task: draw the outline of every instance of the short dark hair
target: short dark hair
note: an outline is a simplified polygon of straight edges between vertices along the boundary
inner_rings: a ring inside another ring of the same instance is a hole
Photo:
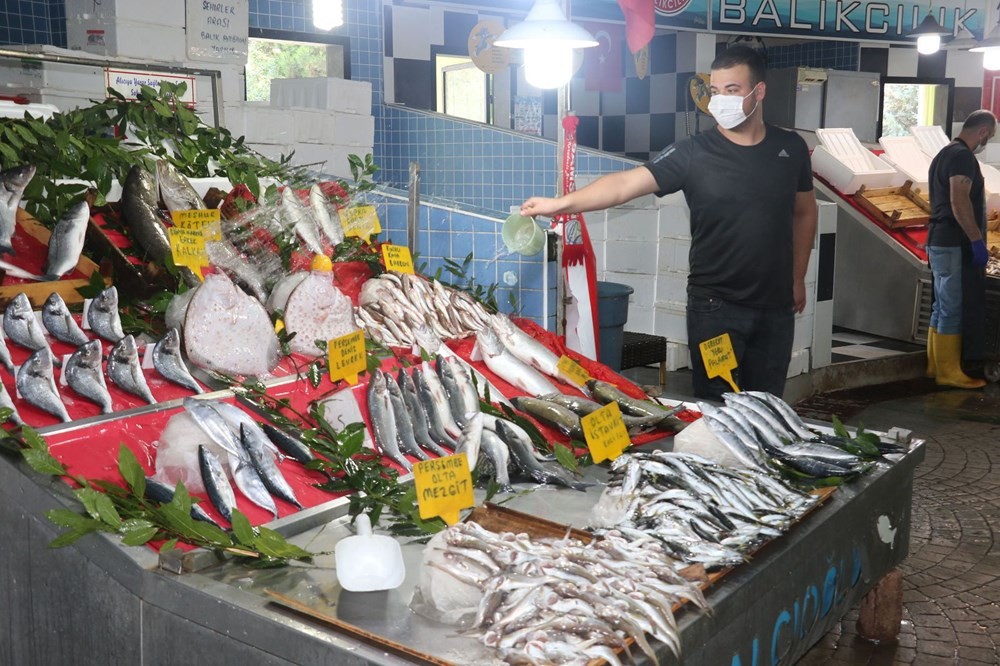
[[[745,65],[749,68],[751,76],[751,83],[755,85],[765,79],[766,65],[760,52],[745,45],[733,45],[717,56],[711,65],[711,70],[729,69],[736,66]]]
[[[991,111],[985,109],[982,109],[971,112],[964,122],[962,127],[962,131],[972,131],[984,128],[994,128],[997,124],[997,120],[995,116]]]

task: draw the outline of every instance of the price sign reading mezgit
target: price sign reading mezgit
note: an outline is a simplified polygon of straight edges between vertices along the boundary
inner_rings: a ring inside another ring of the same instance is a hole
[[[581,423],[587,445],[594,462],[598,463],[604,460],[615,460],[631,443],[618,403],[613,402],[581,418]]]
[[[471,475],[468,464],[468,457],[463,453],[418,462],[413,465],[414,480],[420,517],[424,520],[439,516],[451,526],[459,521],[459,511],[474,505],[474,500]]]
[[[331,381],[335,382],[343,379],[352,385],[357,384],[359,373],[367,368],[364,336],[363,331],[359,330],[328,341],[327,345],[329,374]]]
[[[384,244],[381,246],[386,270],[402,273],[414,274],[414,270],[412,256],[408,247],[404,246],[389,244]]]

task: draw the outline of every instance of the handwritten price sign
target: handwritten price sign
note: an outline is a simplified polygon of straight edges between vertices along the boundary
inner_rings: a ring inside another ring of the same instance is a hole
[[[560,358],[557,364],[557,369],[561,377],[578,386],[583,386],[591,377],[583,367],[567,356],[563,354]]]
[[[344,208],[340,210],[340,218],[346,237],[354,236],[366,241],[372,236],[381,232],[381,228],[375,207],[367,205]]]
[[[706,369],[707,378],[722,377],[732,387],[735,392],[740,392],[732,376],[732,371],[738,367],[737,361],[730,337],[728,333],[699,343],[700,352]]]
[[[581,418],[581,423],[588,448],[595,464],[605,460],[615,460],[631,443],[618,403],[613,402]]]
[[[474,505],[474,500],[471,475],[468,464],[468,457],[463,453],[418,462],[413,465],[414,480],[420,517],[424,520],[439,516],[448,524],[453,525],[459,521],[459,511]]]
[[[363,331],[359,330],[331,340],[327,343],[329,374],[331,381],[335,382],[344,379],[351,385],[357,384],[359,373],[367,368],[367,363]]]
[[[409,248],[404,246],[389,244],[384,244],[381,246],[385,265],[387,271],[412,274],[415,272],[412,257]]]

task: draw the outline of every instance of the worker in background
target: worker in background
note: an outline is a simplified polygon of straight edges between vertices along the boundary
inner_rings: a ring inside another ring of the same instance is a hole
[[[985,386],[985,380],[968,376],[962,369],[963,341],[966,348],[964,356],[969,359],[982,359],[984,352],[985,298],[985,268],[987,260],[984,181],[976,155],[996,133],[997,120],[989,110],[978,110],[968,116],[957,138],[939,151],[932,161],[929,170],[929,189],[931,212],[926,248],[933,279],[934,297],[928,337],[928,376],[934,377],[937,384],[971,389]]]
[[[643,166],[603,176],[584,188],[557,198],[532,197],[522,204],[521,214],[549,216],[611,208],[651,192],[661,196],[683,190],[690,211],[691,239],[687,313],[688,346],[691,352],[694,396],[716,400],[730,388],[722,378],[708,379],[698,344],[728,332],[739,365],[734,377],[740,389],[761,390],[782,396],[792,350],[795,313],[803,311],[806,301],[804,280],[817,225],[817,209],[807,145],[797,134],[763,123],[765,64],[759,52],[738,44],[721,53],[711,65],[709,109],[718,126],[672,144]]]

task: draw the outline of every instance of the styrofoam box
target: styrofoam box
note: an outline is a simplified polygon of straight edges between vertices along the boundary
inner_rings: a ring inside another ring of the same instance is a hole
[[[83,107],[88,107],[93,105],[92,97],[84,93],[72,91],[66,91],[55,89],[44,89],[40,90],[26,92],[22,95],[28,98],[31,102],[55,106],[59,111],[64,112]]]
[[[271,83],[270,105],[274,107],[285,108],[305,108],[330,110],[371,115],[372,111],[372,91],[370,82],[349,80],[329,77],[313,77],[307,78],[273,79]]]
[[[23,119],[26,112],[35,118],[47,120],[60,111],[57,107],[51,104],[31,103],[33,104],[19,104],[9,100],[0,100],[0,117],[8,118]]]
[[[943,129],[939,126],[933,126],[912,126],[909,131],[917,141],[923,151],[932,158],[946,145],[950,142]]]
[[[843,194],[852,195],[863,185],[867,188],[878,188],[898,186],[903,184],[905,177],[893,167],[863,146],[850,128],[834,128],[830,129],[817,129],[816,132],[821,144],[814,149],[812,156],[812,169]]]
[[[336,144],[350,146],[371,146],[374,142],[374,117],[370,115],[305,109],[292,109],[296,130],[296,141],[306,143]]]
[[[176,27],[166,27],[149,23],[135,21],[68,18],[67,23],[67,43],[70,49],[108,56],[122,57],[150,61],[155,61],[176,63],[184,60],[186,44],[185,29]]]
[[[884,136],[879,139],[880,144],[885,151],[885,155],[891,163],[919,188],[927,192],[928,175],[931,159],[921,148],[917,140],[912,136]]]
[[[291,144],[294,140],[295,130],[285,113],[264,104],[256,103],[247,103],[243,108],[242,114],[245,127],[245,135],[250,142],[269,144]]]
[[[66,16],[70,18],[111,20],[121,20],[152,23],[166,27],[184,28],[185,24],[185,3],[178,0],[155,2],[147,0],[65,0]]]
[[[53,88],[71,91],[78,91],[94,95],[103,95],[105,88],[105,77],[103,69],[99,67],[56,62],[47,62],[31,59],[16,60],[3,58],[0,62],[0,85],[6,90]]]

